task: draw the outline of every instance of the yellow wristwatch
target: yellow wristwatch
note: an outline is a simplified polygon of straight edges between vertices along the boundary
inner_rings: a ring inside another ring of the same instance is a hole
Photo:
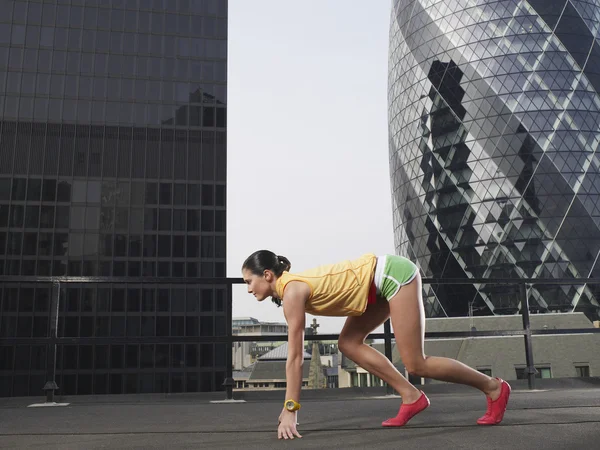
[[[299,410],[301,407],[301,405],[299,403],[292,399],[291,399],[284,401],[284,406],[287,410],[291,412]]]

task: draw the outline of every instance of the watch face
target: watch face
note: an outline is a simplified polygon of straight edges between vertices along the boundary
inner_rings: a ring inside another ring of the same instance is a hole
[[[287,402],[286,403],[286,408],[290,410],[294,408],[294,402],[290,401],[289,401]]]

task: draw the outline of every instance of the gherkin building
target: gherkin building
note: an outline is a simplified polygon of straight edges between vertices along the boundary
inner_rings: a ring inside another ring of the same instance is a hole
[[[600,0],[562,0],[496,1],[474,0],[394,0],[391,11],[388,83],[389,147],[395,251],[416,261],[426,278],[528,278],[559,279],[600,277]],[[516,287],[494,285],[491,281],[485,284],[424,285],[425,313],[430,317],[513,314],[521,311],[521,300]],[[528,287],[529,305],[534,312],[584,312],[591,320],[598,320],[600,286],[591,283],[575,285],[555,285],[540,283]]]

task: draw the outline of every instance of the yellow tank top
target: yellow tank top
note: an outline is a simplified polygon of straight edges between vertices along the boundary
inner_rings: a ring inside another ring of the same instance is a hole
[[[292,281],[303,281],[310,287],[310,295],[305,306],[306,312],[316,315],[325,316],[359,316],[366,310],[370,286],[372,282],[377,259],[375,254],[366,254],[355,260],[322,266],[296,274],[285,272],[279,277],[276,283],[276,291],[279,298],[283,299],[286,285]]]

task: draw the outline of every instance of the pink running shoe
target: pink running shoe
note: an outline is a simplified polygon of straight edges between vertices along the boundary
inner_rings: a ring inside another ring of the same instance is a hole
[[[495,378],[501,383],[501,392],[499,397],[494,402],[487,396],[487,403],[488,407],[485,415],[478,419],[477,422],[480,425],[494,425],[498,424],[502,421],[504,416],[511,391],[510,385],[505,381],[499,378]]]
[[[421,391],[421,395],[418,400],[412,403],[408,404],[402,403],[399,411],[397,416],[382,422],[382,426],[387,427],[399,427],[403,426],[413,417],[425,409],[431,404],[427,396]]]

